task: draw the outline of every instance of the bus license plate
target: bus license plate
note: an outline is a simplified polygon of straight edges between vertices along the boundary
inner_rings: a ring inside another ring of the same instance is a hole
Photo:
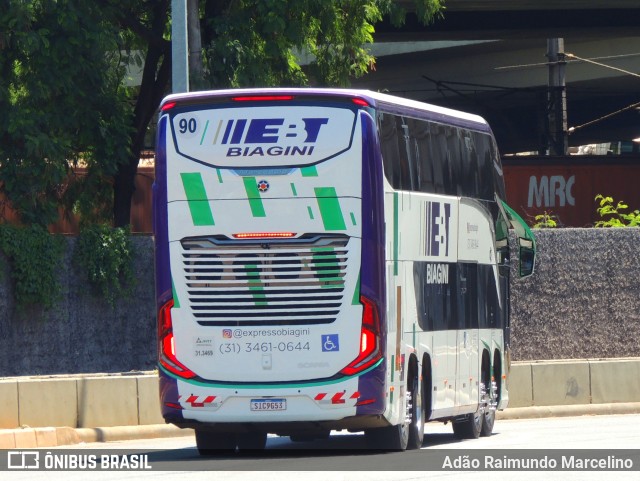
[[[281,411],[286,410],[286,399],[276,398],[272,399],[251,399],[250,403],[250,407],[251,411]]]

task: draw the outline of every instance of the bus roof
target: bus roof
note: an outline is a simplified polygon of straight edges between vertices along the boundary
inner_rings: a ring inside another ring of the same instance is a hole
[[[185,93],[171,94],[163,99],[161,107],[169,102],[194,101],[199,102],[228,97],[255,95],[297,95],[325,97],[357,98],[364,100],[373,108],[386,112],[402,115],[424,118],[447,123],[452,123],[477,130],[491,132],[488,124],[481,116],[422,102],[382,93],[367,90],[332,88],[248,88],[243,89],[231,89],[189,92]]]

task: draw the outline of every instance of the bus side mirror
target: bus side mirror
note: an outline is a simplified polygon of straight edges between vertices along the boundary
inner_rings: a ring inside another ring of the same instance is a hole
[[[531,242],[525,239],[519,239],[520,243],[519,256],[519,273],[520,277],[526,277],[532,275],[534,271],[535,263],[535,251]]]

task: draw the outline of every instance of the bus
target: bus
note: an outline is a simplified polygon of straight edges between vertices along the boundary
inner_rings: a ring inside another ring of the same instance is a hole
[[[194,92],[167,96],[159,106],[153,206],[158,324],[159,384],[162,415],[168,424],[194,429],[199,453],[265,448],[268,435],[290,436],[293,442],[328,437],[332,431],[363,432],[369,447],[390,450],[419,449],[428,421],[451,422],[456,436],[470,438],[491,434],[497,410],[508,406],[507,373],[509,365],[509,278],[511,270],[524,277],[533,274],[536,242],[527,226],[505,202],[505,189],[498,151],[489,126],[481,117],[380,93],[350,89],[266,88]],[[510,251],[517,252],[519,267],[510,265]]]

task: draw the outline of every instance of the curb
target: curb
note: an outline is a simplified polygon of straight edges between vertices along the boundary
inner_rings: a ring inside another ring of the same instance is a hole
[[[5,429],[0,429],[0,449],[43,448],[47,447],[68,446],[85,443],[107,442],[128,440],[190,436],[194,434],[193,429],[180,429],[175,426],[158,424],[159,425],[123,426],[92,428],[48,427]]]
[[[173,425],[161,424],[154,425],[124,426],[93,428],[52,427],[34,428],[0,429],[0,449],[42,448],[46,447],[69,446],[76,444],[173,437],[194,436],[194,429],[180,429]],[[627,403],[591,404],[548,406],[538,406],[511,408],[496,413],[496,420],[534,419],[539,418],[577,416],[586,415],[609,415],[632,414],[640,413],[640,402]]]
[[[502,420],[526,419],[537,418],[578,416],[585,415],[602,415],[633,414],[640,413],[640,402],[625,402],[623,403],[589,404],[563,405],[551,406],[537,406],[510,408],[496,413],[496,420]]]

